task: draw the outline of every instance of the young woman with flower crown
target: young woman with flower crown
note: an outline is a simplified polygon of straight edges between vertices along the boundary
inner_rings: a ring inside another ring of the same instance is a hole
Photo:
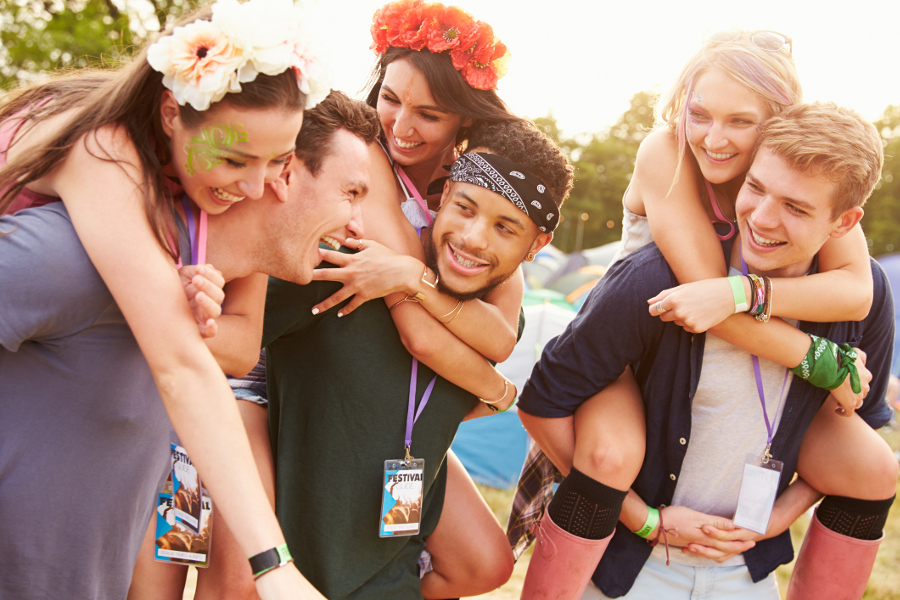
[[[353,265],[340,269],[318,269],[313,278],[323,280],[339,277],[346,285],[334,296],[315,307],[314,313],[323,312],[352,295],[356,296],[339,313],[346,316],[365,300],[384,296],[384,283],[397,280],[393,250],[423,260],[422,245],[413,227],[429,226],[439,195],[429,195],[428,185],[447,173],[443,167],[452,163],[471,131],[481,125],[514,119],[494,90],[508,54],[488,24],[478,21],[459,9],[417,0],[403,0],[388,4],[376,12],[372,28],[375,52],[380,55],[367,101],[378,110],[384,133],[383,149],[373,148],[370,191],[363,209],[367,240],[333,240],[362,251],[355,255],[356,272],[367,275],[367,284],[349,280]],[[429,288],[429,306],[410,318],[409,311],[391,311],[409,352],[451,382],[483,398],[501,398],[508,383],[485,359],[504,360],[514,347],[523,287],[522,275],[518,272],[510,281],[482,299],[467,302],[446,327],[434,319],[462,306],[458,301]],[[440,522],[428,540],[422,560],[421,591],[426,598],[443,598],[474,595],[490,591],[508,580],[513,561],[502,530],[457,458],[449,452],[446,496]],[[482,404],[472,416],[491,412]],[[421,278],[424,265],[418,261],[416,279]],[[390,304],[405,297],[389,297]],[[429,272],[428,284],[434,281],[434,274]],[[449,351],[455,343],[460,351]]]
[[[747,316],[728,317],[737,312],[737,293],[725,279],[720,241],[734,233],[734,200],[751,164],[759,124],[800,100],[801,92],[790,51],[790,40],[779,33],[731,31],[711,36],[684,69],[676,84],[657,106],[662,127],[648,135],[640,147],[631,184],[624,198],[625,213],[622,256],[655,240],[680,282],[700,282],[665,291],[648,300],[650,314],[697,332],[708,331],[739,348],[789,368],[797,367],[810,349],[810,337],[777,318],[761,328]],[[579,407],[573,419],[551,419],[520,412],[523,423],[555,465],[568,474],[544,514],[539,536],[543,546],[532,556],[522,598],[579,598],[613,534],[619,513],[625,526],[649,539],[657,537],[662,522],[646,527],[656,512],[629,490],[644,460],[644,412],[637,384],[629,368],[622,377]],[[862,372],[862,386],[854,385],[846,367],[828,386],[833,395],[807,433],[797,471],[802,479],[778,500],[802,512],[824,492],[865,498],[880,506],[892,495],[897,461],[867,460],[865,477],[859,477],[860,456],[878,457],[885,454],[877,435],[861,419],[845,420],[840,445],[855,450],[843,460],[809,449],[831,447],[833,411],[851,416],[869,389],[863,359],[856,358],[855,368]],[[848,236],[827,241],[819,255],[819,274],[803,278],[773,280],[761,301],[750,304],[775,316],[824,322],[865,318],[871,303],[873,285],[865,239],[858,224]],[[683,553],[722,561],[749,548],[754,543],[727,531],[735,527],[719,518],[715,530],[711,523],[690,521],[693,514],[665,508],[665,527],[681,531],[699,531],[701,524],[712,530],[706,545],[689,536],[668,539],[669,545],[684,545]],[[601,532],[586,539],[583,530],[573,531],[581,543],[559,526],[572,502],[611,514]],[[558,568],[572,552],[592,554],[584,572],[577,575],[582,586],[570,595],[554,595],[564,586],[571,588],[573,572]],[[539,516],[537,503],[510,518],[510,540],[521,552],[529,516]],[[545,470],[534,447],[522,475],[530,469]],[[772,521],[767,537],[779,534],[794,520]],[[748,279],[740,278],[747,298],[754,298]],[[557,551],[553,560],[540,558],[550,545]],[[733,540],[730,552],[722,549],[718,539]],[[718,238],[712,223],[726,226]],[[778,289],[778,303],[772,304],[772,289]],[[802,218],[802,206],[789,209]],[[775,243],[760,237],[758,245]]]
[[[0,111],[6,163],[0,173],[0,213],[61,200],[78,238],[142,351],[163,401],[165,412],[151,410],[157,403],[154,389],[132,389],[128,399],[135,411],[129,417],[143,437],[124,438],[116,432],[129,431],[112,421],[74,453],[89,453],[100,443],[112,486],[125,471],[134,482],[111,506],[107,500],[75,500],[89,512],[69,514],[80,527],[59,525],[51,545],[73,561],[71,572],[49,555],[18,553],[21,563],[5,564],[6,583],[17,586],[16,570],[44,594],[56,596],[83,595],[124,596],[136,552],[150,516],[153,492],[168,462],[169,419],[245,553],[257,568],[286,565],[282,535],[258,476],[233,399],[220,369],[197,329],[213,335],[221,294],[221,277],[209,266],[183,270],[185,290],[174,267],[180,244],[175,244],[175,215],[200,222],[198,247],[204,244],[206,213],[220,213],[236,202],[261,196],[265,185],[275,181],[292,155],[304,107],[314,105],[323,90],[316,90],[317,64],[306,48],[302,17],[288,0],[221,1],[186,18],[119,71],[77,73],[10,94]],[[223,308],[231,317],[212,349],[224,362],[235,358],[231,348],[247,346],[246,338],[260,334],[241,317],[260,302],[260,280],[240,283]],[[292,565],[257,579],[256,588],[262,598],[322,598]],[[82,379],[70,379],[66,395],[98,397],[113,407],[112,389],[88,392]],[[83,530],[94,542],[72,541],[68,532]],[[10,482],[18,464],[8,461],[1,470]],[[94,413],[80,416],[70,426],[102,418]],[[98,367],[123,361],[117,352]],[[14,588],[16,597],[28,597],[32,589]],[[183,298],[189,293],[196,318]],[[151,381],[135,372],[135,381]],[[67,474],[80,471],[69,463]],[[4,501],[18,496],[3,492]]]

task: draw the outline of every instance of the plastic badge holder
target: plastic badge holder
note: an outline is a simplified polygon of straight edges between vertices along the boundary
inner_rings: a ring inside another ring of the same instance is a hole
[[[199,567],[208,567],[213,511],[212,502],[185,450],[176,444],[172,444],[172,467],[167,480],[158,496],[156,519],[156,536],[154,558],[162,562],[193,565]]]

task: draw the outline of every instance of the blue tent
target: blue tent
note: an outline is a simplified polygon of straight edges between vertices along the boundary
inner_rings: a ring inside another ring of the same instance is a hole
[[[517,481],[527,450],[527,434],[520,422],[515,408],[507,412],[462,423],[453,444],[452,448],[475,481],[482,484],[500,488],[511,488]],[[540,300],[534,303],[524,303],[526,326],[521,339],[508,359],[496,367],[521,390],[530,374],[534,365],[547,341],[559,334],[576,314],[567,303],[557,304],[554,297],[562,295],[555,293],[540,295],[549,290],[534,290],[525,295],[528,301]]]

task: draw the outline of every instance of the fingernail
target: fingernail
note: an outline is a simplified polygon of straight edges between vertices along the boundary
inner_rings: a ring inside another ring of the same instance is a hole
[[[343,316],[343,313],[342,312],[338,312],[337,314],[337,318],[338,316],[339,318]]]
[[[313,307],[312,312],[313,315],[317,315],[319,313],[319,309],[318,308],[314,308]]]

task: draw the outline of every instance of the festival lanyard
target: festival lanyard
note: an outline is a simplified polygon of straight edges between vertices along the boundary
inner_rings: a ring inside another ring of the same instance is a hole
[[[787,381],[790,370],[786,368],[783,382],[778,404],[775,413],[773,421],[770,422],[767,412],[759,359],[757,355],[751,355],[754,368],[755,378],[764,418],[767,431],[767,444],[762,461],[765,463],[772,458],[770,451],[774,437],[776,425],[782,406]],[[742,248],[740,252],[741,268],[743,276],[748,275],[748,267],[742,256]]]
[[[207,212],[201,209],[200,216],[199,232],[195,229],[193,211],[187,195],[183,194],[181,200],[184,208],[189,235],[191,251],[191,264],[196,265],[205,263],[206,259],[208,217]]]
[[[424,212],[429,226],[433,225],[433,219],[426,203],[421,195],[413,184],[411,180],[399,164],[399,163],[394,162],[394,168],[408,189]]]
[[[410,385],[405,437],[405,448],[406,454],[405,459],[407,462],[412,460],[410,452],[413,427],[428,402],[436,381],[437,375],[431,380],[423,394],[417,410],[415,409],[417,380],[417,374],[418,360],[413,357]]]

